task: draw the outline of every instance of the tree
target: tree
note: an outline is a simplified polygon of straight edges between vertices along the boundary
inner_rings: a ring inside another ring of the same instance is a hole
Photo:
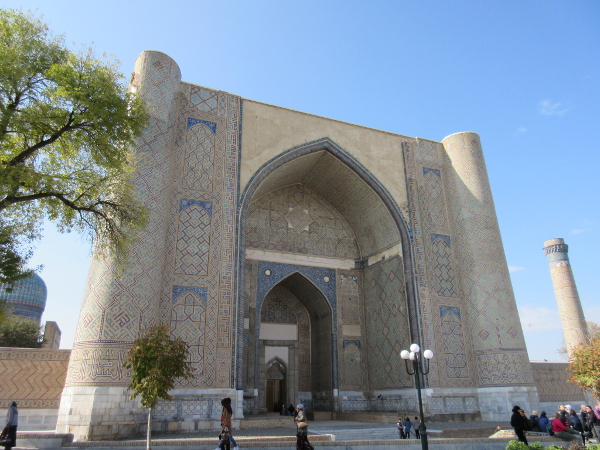
[[[570,381],[575,383],[583,389],[591,391],[595,398],[600,399],[600,336],[597,335],[591,339],[589,344],[580,345],[574,348],[568,368],[572,375]]]
[[[0,347],[35,348],[41,348],[45,341],[43,334],[44,326],[40,327],[36,321],[23,318],[13,315],[8,315],[4,320],[0,321]]]
[[[19,244],[16,240],[14,230],[10,227],[3,227],[0,222],[0,285],[4,284],[9,285],[21,279],[27,278],[33,271],[25,269],[24,264],[31,254],[31,249],[19,249]],[[12,287],[5,288],[10,291]]]
[[[125,359],[123,367],[133,372],[128,390],[132,391],[131,400],[141,395],[141,404],[148,409],[147,436],[147,449],[151,450],[151,422],[152,410],[158,399],[172,399],[168,392],[172,389],[177,378],[189,379],[193,377],[193,370],[189,362],[188,345],[182,338],[171,339],[166,325],[158,325],[142,331],[142,336],[135,340]]]
[[[586,320],[587,329],[590,339],[600,335],[600,325],[592,321],[588,321]],[[562,355],[567,355],[567,350],[566,345],[564,340],[563,338],[562,345],[562,346],[557,349],[557,352]]]
[[[130,151],[149,118],[140,96],[127,90],[123,77],[118,71],[118,62],[104,56],[97,58],[91,48],[75,54],[67,48],[62,37],[53,36],[39,19],[15,10],[0,9],[0,235],[12,238],[4,246],[11,255],[1,265],[3,282],[11,282],[22,273],[23,264],[28,258],[27,250],[20,247],[39,239],[43,217],[52,220],[62,232],[75,230],[87,236],[101,251],[107,250],[121,261],[135,233],[145,225],[145,209],[134,198],[131,180],[134,162]]]

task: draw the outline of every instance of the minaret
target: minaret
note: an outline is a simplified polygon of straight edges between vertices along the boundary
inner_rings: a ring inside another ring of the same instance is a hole
[[[564,239],[558,238],[545,241],[543,250],[548,259],[552,280],[562,325],[565,342],[568,354],[571,355],[572,349],[578,345],[588,343],[588,333],[584,315],[568,256],[568,245],[564,243]]]

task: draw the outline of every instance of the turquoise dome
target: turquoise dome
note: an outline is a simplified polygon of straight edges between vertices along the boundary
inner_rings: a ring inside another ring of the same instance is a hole
[[[12,293],[6,290],[11,286],[6,284],[0,285],[0,300],[4,300],[9,308],[11,309],[13,314],[28,318],[34,319],[39,323],[45,308],[47,297],[47,288],[45,283],[40,276],[35,273],[29,277],[15,282],[12,286]]]

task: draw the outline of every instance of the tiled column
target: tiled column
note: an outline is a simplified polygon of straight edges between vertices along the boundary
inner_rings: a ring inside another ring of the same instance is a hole
[[[165,54],[147,51],[138,57],[132,79],[132,89],[137,89],[146,102],[151,116],[149,123],[139,139],[135,150],[136,170],[132,180],[137,198],[149,209],[149,223],[132,248],[126,266],[120,272],[110,259],[94,258],[91,264],[66,381],[61,400],[57,428],[58,432],[73,433],[76,440],[111,438],[136,432],[138,422],[145,414],[145,409],[139,409],[139,401],[130,401],[127,389],[129,374],[121,367],[126,353],[141,329],[157,323],[160,296],[168,205],[171,152],[176,112],[175,99],[180,87],[181,75],[177,64]]]
[[[570,356],[573,349],[578,345],[588,343],[588,333],[585,319],[573,274],[568,256],[568,246],[562,238],[548,240],[544,242],[544,252],[547,257],[563,330],[564,337],[567,350]]]
[[[473,132],[452,134],[442,141],[449,160],[447,169],[452,198],[452,219],[457,245],[457,253],[461,274],[463,299],[468,310],[470,330],[472,334],[476,366],[478,371],[480,404],[483,418],[487,420],[499,418],[509,413],[512,401],[521,400],[518,404],[526,409],[531,409],[531,402],[535,403],[537,398],[521,325],[514,296],[479,136]],[[530,400],[523,398],[523,389],[532,393]]]

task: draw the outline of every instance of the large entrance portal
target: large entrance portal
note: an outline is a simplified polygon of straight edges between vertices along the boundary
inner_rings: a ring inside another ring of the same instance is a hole
[[[244,392],[246,414],[273,410],[276,404],[304,403],[313,411],[355,410],[361,408],[365,393],[376,390],[395,390],[410,386],[410,379],[396,368],[403,365],[397,350],[410,344],[410,317],[412,282],[405,283],[405,273],[410,273],[413,266],[403,258],[409,251],[409,240],[401,226],[400,213],[388,193],[354,160],[330,142],[324,141],[320,147],[309,146],[295,150],[261,168],[249,182],[242,198],[240,243],[244,264],[240,266],[241,281],[244,291],[244,350],[239,362],[239,379]]]

